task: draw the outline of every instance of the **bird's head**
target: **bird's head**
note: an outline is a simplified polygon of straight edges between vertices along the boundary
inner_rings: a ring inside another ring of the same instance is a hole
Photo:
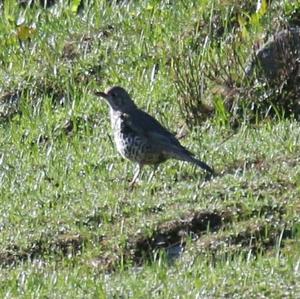
[[[136,108],[136,106],[129,95],[126,90],[121,87],[116,86],[111,88],[106,92],[95,92],[95,95],[99,96],[103,98],[104,98],[111,108],[115,111],[125,112],[125,113],[130,111],[131,110]]]

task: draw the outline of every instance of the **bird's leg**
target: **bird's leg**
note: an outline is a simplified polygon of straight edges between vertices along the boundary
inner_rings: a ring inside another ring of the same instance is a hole
[[[140,174],[143,167],[143,164],[138,164],[138,168],[134,175],[133,179],[132,180],[129,185],[131,187],[133,187],[137,180]]]
[[[158,166],[158,164],[155,164],[151,173],[148,180],[148,183],[152,180],[156,170],[157,170]]]

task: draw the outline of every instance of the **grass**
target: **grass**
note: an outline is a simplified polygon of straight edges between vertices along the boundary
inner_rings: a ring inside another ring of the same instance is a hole
[[[300,210],[299,125],[295,120],[281,117],[269,118],[253,123],[242,122],[241,127],[233,129],[217,114],[189,130],[182,142],[200,158],[216,169],[220,176],[205,182],[205,174],[185,163],[171,160],[160,166],[152,180],[147,182],[152,168],[146,168],[138,185],[133,191],[129,190],[128,183],[132,177],[134,166],[120,158],[110,140],[111,132],[106,105],[93,96],[93,89],[102,90],[116,83],[128,89],[138,105],[148,111],[175,133],[184,125],[177,93],[172,59],[185,51],[193,36],[188,34],[199,19],[213,20],[210,1],[171,2],[165,1],[119,2],[93,1],[76,15],[76,0],[71,7],[66,4],[44,9],[37,5],[23,8],[13,1],[5,2],[0,22],[1,92],[19,93],[18,112],[1,119],[0,128],[0,267],[0,297],[5,298],[142,298],[227,298],[296,298],[300,297],[299,280],[300,271],[299,214]],[[247,26],[249,39],[253,41],[270,21],[268,15]],[[213,5],[220,8],[222,19],[231,5],[217,0]],[[212,53],[218,49],[218,45],[213,45]],[[23,18],[24,24],[16,25]],[[177,257],[172,257],[172,249]]]

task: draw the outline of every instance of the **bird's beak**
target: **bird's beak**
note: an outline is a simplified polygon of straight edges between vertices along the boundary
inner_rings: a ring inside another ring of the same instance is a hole
[[[111,99],[110,95],[107,94],[107,93],[99,91],[95,91],[94,93],[96,96],[104,98],[107,103],[111,106]]]
[[[99,97],[99,96],[105,98],[107,101],[109,99],[109,95],[103,92],[99,91],[95,91],[94,94]]]

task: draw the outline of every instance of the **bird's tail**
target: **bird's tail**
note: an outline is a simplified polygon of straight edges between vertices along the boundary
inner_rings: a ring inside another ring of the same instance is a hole
[[[209,173],[211,175],[215,175],[215,173],[213,169],[204,162],[201,161],[195,158],[192,153],[188,151],[188,150],[181,146],[175,146],[168,144],[168,149],[169,150],[165,151],[166,156],[172,157],[177,159],[180,160],[192,163],[203,169]]]
[[[199,160],[194,157],[193,157],[191,153],[187,151],[183,152],[181,150],[180,155],[177,154],[173,156],[177,158],[177,159],[192,163],[203,169],[211,175],[215,175],[215,171],[209,166],[204,162]]]
[[[191,158],[187,161],[192,163],[194,164],[208,172],[212,175],[216,174],[215,173],[215,171],[209,166],[204,162],[201,161],[193,157],[189,157]]]

